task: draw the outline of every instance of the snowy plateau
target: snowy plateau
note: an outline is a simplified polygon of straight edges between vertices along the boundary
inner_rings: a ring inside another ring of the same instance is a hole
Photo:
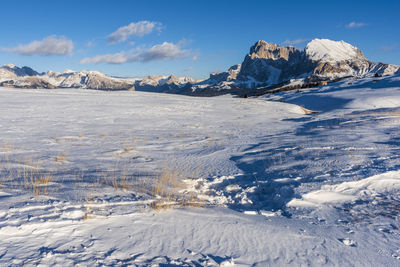
[[[279,47],[260,41],[253,47],[241,66],[232,67],[226,74],[211,77],[229,86],[251,80],[260,83],[273,81],[260,70],[273,71],[274,83],[292,79],[303,85],[293,90],[282,90],[246,98],[228,94],[211,97],[201,97],[130,90],[130,85],[149,84],[155,80],[158,85],[196,83],[198,87],[203,82],[168,76],[159,79],[117,81],[125,90],[88,90],[74,83],[100,77],[103,85],[109,82],[102,73],[92,72],[79,73],[73,72],[39,74],[28,68],[19,68],[9,65],[0,69],[0,76],[5,83],[0,88],[0,266],[400,266],[400,77],[398,66],[367,61],[359,50],[349,44],[324,40],[314,40],[302,51],[287,47]],[[24,84],[21,78],[32,77],[42,85],[65,83],[53,90],[8,85]],[[297,68],[288,76],[285,58],[307,69]],[[329,82],[316,84],[311,88],[304,85],[315,80]]]

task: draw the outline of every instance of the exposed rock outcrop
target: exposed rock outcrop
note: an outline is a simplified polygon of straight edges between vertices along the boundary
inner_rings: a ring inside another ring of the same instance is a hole
[[[242,67],[238,76],[238,81],[244,81],[253,80],[257,83],[267,85],[276,84],[284,80],[296,77],[300,75],[308,72],[313,68],[315,64],[308,60],[303,52],[294,47],[285,47],[263,41],[258,41],[255,45],[250,48],[250,53],[245,58],[242,64]]]

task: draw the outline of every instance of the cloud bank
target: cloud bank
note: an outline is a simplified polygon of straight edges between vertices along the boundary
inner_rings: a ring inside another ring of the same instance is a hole
[[[175,44],[167,42],[163,42],[162,44],[155,45],[148,49],[134,53],[135,52],[121,52],[113,54],[99,55],[90,58],[90,57],[85,58],[80,61],[81,64],[95,64],[99,63],[118,64],[126,63],[131,62],[139,62],[162,61],[173,60],[190,57],[191,52],[188,50],[182,49],[180,43]]]
[[[81,60],[80,63],[83,64],[93,64],[100,63],[117,64],[121,64],[127,62],[127,58],[125,53],[123,52],[119,53],[112,54],[98,55],[91,58],[88,57]]]
[[[353,22],[355,21],[351,22],[348,24],[344,26],[347,28],[358,28],[366,26],[368,24],[361,22]]]
[[[6,51],[28,56],[37,55],[45,56],[56,55],[62,55],[71,54],[73,50],[74,46],[72,41],[63,36],[57,37],[56,35],[52,35],[47,37],[40,41],[32,41],[31,43],[24,45],[19,45],[13,48],[2,48]]]
[[[161,26],[162,24],[158,22],[144,21],[140,21],[138,22],[133,22],[126,26],[121,27],[114,32],[109,35],[108,36],[108,43],[117,43],[125,41],[129,38],[133,36],[136,36],[141,37],[145,35],[149,34],[155,30],[161,31]]]

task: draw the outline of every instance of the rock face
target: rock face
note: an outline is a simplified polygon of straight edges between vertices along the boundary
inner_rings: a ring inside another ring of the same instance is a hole
[[[214,80],[215,83],[219,83],[225,81],[231,81],[236,79],[241,69],[241,64],[236,64],[228,69],[228,71],[217,73],[210,74],[210,80]]]
[[[275,84],[280,82],[305,73],[309,71],[314,65],[311,61],[307,60],[305,53],[293,47],[285,47],[263,41],[258,41],[255,45],[250,48],[250,53],[245,58],[242,64],[242,67],[238,76],[239,81],[253,80],[257,83]]]

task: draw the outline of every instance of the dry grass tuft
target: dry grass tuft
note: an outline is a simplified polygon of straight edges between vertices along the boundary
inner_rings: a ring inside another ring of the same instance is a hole
[[[159,210],[163,210],[175,207],[189,206],[198,207],[204,206],[204,202],[198,199],[196,192],[189,192],[187,189],[187,185],[185,182],[186,179],[194,176],[188,176],[184,170],[172,170],[164,168],[160,175],[156,179],[152,187],[151,194],[157,198],[153,201],[150,206],[152,209]]]
[[[102,170],[98,169],[86,174],[83,170],[72,171],[71,176],[73,180],[81,183],[88,184],[100,189],[109,186],[115,190],[131,190],[152,196],[153,202],[149,205],[152,209],[161,210],[177,207],[187,206],[200,207],[205,205],[204,201],[199,200],[197,190],[191,187],[198,174],[194,172],[191,173],[184,168],[161,168],[162,172],[153,179],[147,178],[149,174],[141,175],[134,175],[130,161],[122,162],[122,165],[117,161],[114,168]],[[58,191],[56,182],[65,177],[55,177],[61,173],[65,173],[57,170],[50,172],[40,166],[39,161],[32,158],[27,158],[22,161],[23,168],[6,168],[0,172],[1,183],[5,186],[18,188],[22,188],[36,196],[43,195],[49,195]],[[62,162],[66,160],[66,154],[61,154],[54,158],[55,162]],[[89,207],[86,207],[85,219],[88,219],[91,212]],[[86,197],[85,203],[90,202],[91,197]],[[62,166],[52,162],[58,169]],[[125,151],[133,149],[129,147]],[[82,202],[84,197],[81,197]],[[89,177],[89,179],[84,178]]]
[[[305,115],[306,114],[315,114],[319,112],[311,110],[310,110],[300,105],[299,107],[301,108]]]
[[[85,197],[84,201],[84,205],[85,213],[83,219],[85,221],[91,218],[92,212],[93,212],[89,205],[88,204],[92,203],[94,199],[93,188],[92,189]]]
[[[31,185],[30,186],[34,195],[47,195],[48,193],[48,189],[47,189],[49,185],[53,180],[53,177],[49,174],[43,174],[45,175],[41,175],[38,177],[33,178],[33,181]]]
[[[123,149],[123,153],[128,153],[134,150],[134,148],[132,147],[127,147]]]
[[[56,157],[55,161],[58,162],[62,162],[66,160],[66,155],[64,154],[63,154],[56,156]]]

